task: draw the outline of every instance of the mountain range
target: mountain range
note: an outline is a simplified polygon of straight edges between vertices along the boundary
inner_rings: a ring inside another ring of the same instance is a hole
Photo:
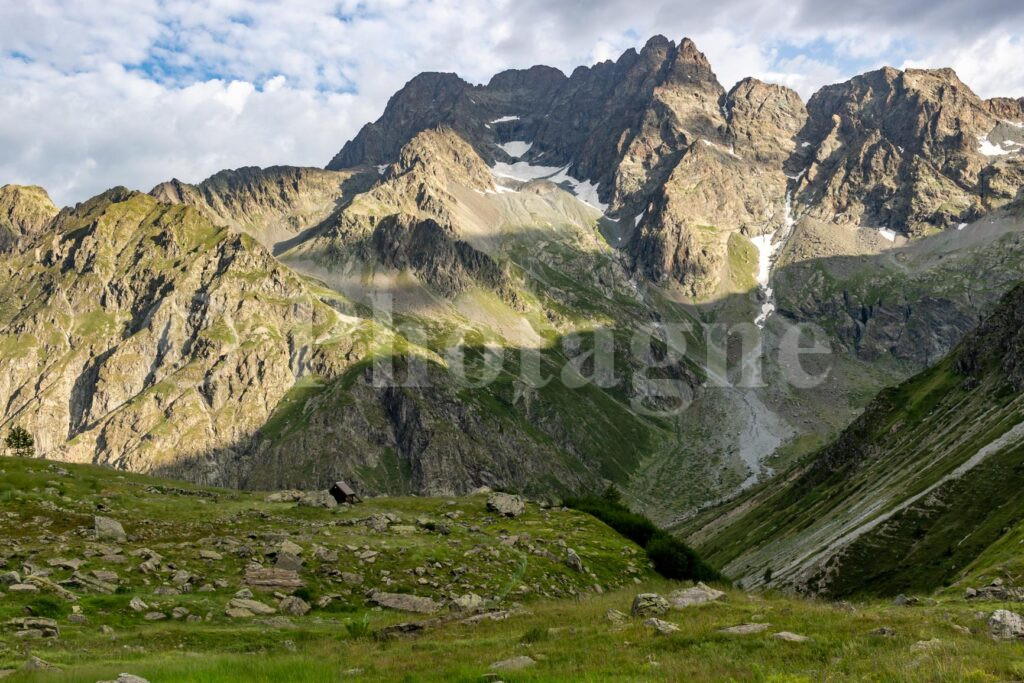
[[[751,585],[765,582],[840,595],[867,581],[884,591],[949,580],[1020,518],[1014,503],[1019,290],[1024,252],[1024,99],[981,99],[949,69],[879,69],[821,89],[806,102],[786,87],[747,77],[726,91],[693,41],[657,37],[616,59],[564,73],[545,66],[501,72],[481,86],[441,72],[417,75],[322,168],[279,167],[224,170],[195,185],[172,179],[146,193],[116,187],[73,207],[57,209],[41,188],[6,185],[0,196],[0,429],[23,425],[35,438],[38,455],[239,488],[319,488],[343,478],[364,494],[457,495],[487,486],[554,498],[617,487],[631,506],[686,535],[728,574]],[[974,500],[1005,500],[1002,514],[982,524]],[[794,360],[791,349],[812,337],[831,351]],[[651,361],[633,346],[638,330],[650,330]],[[613,346],[610,369],[596,363],[602,337]],[[486,359],[500,348],[505,365],[492,373]],[[928,571],[912,558],[946,556]],[[792,382],[796,362],[814,383]],[[666,322],[684,326],[680,335],[659,334]],[[557,379],[533,383],[530,372]]]

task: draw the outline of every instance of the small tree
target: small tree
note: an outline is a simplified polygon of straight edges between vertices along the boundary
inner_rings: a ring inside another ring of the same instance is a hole
[[[618,505],[622,503],[621,495],[619,491],[615,486],[616,485],[610,483],[602,494],[601,498],[606,502]]]
[[[22,457],[32,457],[34,454],[34,440],[30,433],[22,427],[16,426],[11,429],[5,441],[7,447],[15,456]]]

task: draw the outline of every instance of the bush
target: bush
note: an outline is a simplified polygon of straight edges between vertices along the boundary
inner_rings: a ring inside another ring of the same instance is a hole
[[[296,589],[292,592],[292,595],[301,599],[308,603],[312,604],[315,598],[311,590],[307,587],[303,586]]]
[[[690,548],[683,542],[659,528],[645,516],[631,511],[606,492],[603,496],[572,498],[565,500],[566,506],[591,515],[602,521],[620,534],[644,548],[656,571],[666,578],[680,580],[718,581],[723,579],[720,573],[708,565]]]

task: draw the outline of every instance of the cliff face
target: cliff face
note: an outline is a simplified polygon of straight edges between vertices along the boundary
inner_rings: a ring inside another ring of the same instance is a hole
[[[1000,159],[1019,150],[1024,136],[1022,129],[997,117],[993,112],[1019,117],[1006,102],[992,104],[980,100],[950,69],[898,71],[887,67],[820,90],[808,101],[809,122],[802,136],[811,145],[806,156],[806,178],[797,197],[809,213],[824,220],[885,227],[918,236],[930,228],[953,228],[1005,203],[1016,194],[1006,192],[1007,176],[1013,176],[1019,188],[1021,169],[1018,153],[1011,159]],[[983,179],[1003,176],[994,183]],[[987,170],[995,161],[997,171]]]

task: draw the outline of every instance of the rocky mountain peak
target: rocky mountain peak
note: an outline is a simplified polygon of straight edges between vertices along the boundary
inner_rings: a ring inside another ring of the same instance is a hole
[[[43,188],[36,186],[25,186],[9,184],[0,187],[0,253],[15,249],[21,241],[42,232],[59,211]]]
[[[390,169],[390,173],[394,175],[411,173],[432,176],[436,179],[460,184],[468,188],[483,191],[493,190],[493,180],[488,166],[472,147],[451,128],[442,126],[419,132],[401,151],[398,160]]]

